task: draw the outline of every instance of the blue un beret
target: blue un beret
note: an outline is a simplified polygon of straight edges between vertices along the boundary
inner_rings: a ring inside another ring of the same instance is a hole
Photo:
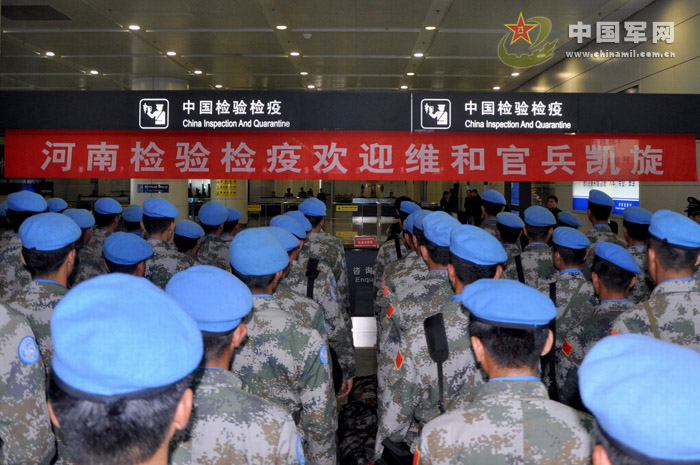
[[[63,198],[51,198],[47,200],[47,208],[49,212],[54,212],[59,213],[66,209],[68,206],[67,202]]]
[[[201,226],[193,221],[189,220],[182,220],[177,222],[175,226],[174,234],[185,237],[194,239],[198,239],[204,236],[205,233]]]
[[[201,223],[211,226],[217,226],[225,223],[228,219],[228,210],[221,202],[211,201],[201,207],[198,214]]]
[[[227,222],[231,222],[240,220],[242,218],[242,214],[236,209],[232,208],[227,208],[228,213],[228,217]]]
[[[587,248],[591,243],[585,234],[573,228],[564,226],[555,229],[552,238],[553,243],[560,246],[578,250]]]
[[[28,191],[20,191],[9,194],[7,199],[8,203],[8,209],[10,210],[24,212],[37,212],[35,213],[44,212],[47,208],[47,202],[42,196],[36,193]]]
[[[627,249],[616,244],[608,242],[598,242],[595,247],[595,256],[605,260],[623,269],[636,274],[641,274],[642,272],[639,266],[634,258]]]
[[[177,273],[169,280],[165,289],[190,315],[197,323],[201,331],[216,333],[226,333],[238,327],[241,321],[251,310],[253,306],[253,300],[251,292],[246,285],[230,273],[217,267],[205,265],[198,265]]]
[[[116,232],[106,238],[104,244],[104,258],[114,263],[121,265],[135,265],[142,261],[147,259],[153,255],[153,250],[149,242],[134,234],[123,232]]]
[[[283,245],[268,228],[251,228],[238,233],[234,238],[230,247],[230,261],[233,268],[243,275],[256,276],[270,275],[282,270],[289,264],[289,257]]]
[[[94,211],[101,214],[107,215],[114,214],[118,214],[122,213],[122,207],[115,199],[108,197],[104,197],[96,201],[94,205]]]
[[[424,233],[426,238],[438,246],[449,247],[450,243],[450,234],[452,230],[460,225],[459,221],[447,213],[441,211],[437,211],[431,213],[424,218]]]
[[[415,213],[414,220],[414,231],[416,228],[422,231],[424,231],[424,221],[426,217],[432,213],[430,210],[420,210]]]
[[[570,227],[577,228],[581,227],[582,223],[578,217],[574,214],[570,212],[566,211],[562,211],[558,213],[557,218],[560,222],[565,224]]]
[[[305,199],[299,206],[299,209],[304,215],[309,216],[315,216],[322,217],[326,216],[327,211],[325,203],[321,201],[314,197]]]
[[[283,228],[274,226],[270,226],[268,229],[272,232],[275,237],[281,242],[287,252],[299,247],[300,243],[298,238],[293,234],[287,230]]]
[[[416,214],[422,210],[417,210],[409,215],[403,223],[403,227],[404,231],[408,231],[411,235],[413,234],[414,224],[414,219]]]
[[[643,225],[649,225],[653,214],[649,211],[640,207],[632,206],[625,209],[623,213],[623,220],[632,223]]]
[[[667,240],[669,244],[690,248],[700,248],[700,225],[689,218],[669,210],[658,210],[652,217],[650,224],[649,231],[650,235],[661,241]]]
[[[144,201],[142,214],[154,218],[165,218],[176,219],[179,215],[178,209],[169,201],[163,198],[151,197]]]
[[[124,221],[129,222],[137,223],[142,221],[143,212],[143,208],[138,205],[131,205],[124,209],[122,214]]]
[[[604,206],[613,207],[614,205],[613,199],[607,194],[605,192],[595,189],[589,190],[589,197],[588,201],[595,204]]]
[[[7,212],[9,203],[7,200],[0,204],[0,216],[5,217],[7,216]]]
[[[307,235],[305,230],[303,226],[296,220],[290,216],[284,215],[277,215],[271,219],[270,226],[277,227],[284,229],[291,233],[298,239],[306,239]]]
[[[42,213],[31,217],[25,220],[20,227],[19,232],[22,242],[23,247],[30,249],[34,248],[39,251],[48,251],[57,250],[75,242],[82,235],[82,231],[76,222],[69,217],[65,215],[57,213]]]
[[[82,229],[86,229],[91,227],[95,224],[95,220],[93,215],[88,210],[84,209],[66,209],[62,214],[67,216],[73,220]]]
[[[528,225],[535,227],[547,227],[556,225],[556,220],[553,214],[547,208],[540,206],[531,206],[526,209],[524,213],[524,222]]]
[[[524,227],[524,223],[521,218],[517,215],[509,212],[502,212],[497,214],[497,222],[505,226],[516,229],[521,229]]]
[[[505,251],[502,245],[493,235],[478,227],[471,225],[461,225],[451,230],[450,241],[450,252],[455,255],[463,259],[479,265],[489,266],[503,263],[508,260],[508,255]]]
[[[400,203],[400,211],[404,213],[410,214],[421,209],[421,207],[413,201],[405,200]]]
[[[492,189],[488,189],[483,192],[482,200],[495,204],[502,205],[506,205],[506,200],[504,196],[499,192]]]
[[[112,396],[138,397],[140,392],[170,385],[185,378],[200,364],[203,354],[202,337],[196,323],[173,298],[146,279],[120,273],[112,273],[88,280],[71,289],[56,306],[51,321],[51,332],[54,349],[53,370],[58,379],[72,389],[71,394],[108,400]]]
[[[504,279],[480,279],[466,287],[462,293],[462,303],[475,317],[496,326],[515,327],[529,327],[546,325],[557,316],[557,311],[549,297],[533,288],[514,280]]]
[[[603,432],[628,449],[646,459],[640,462],[675,461],[682,463],[700,463],[700,422],[697,417],[700,404],[700,354],[691,349],[637,334],[627,334],[607,337],[595,345],[585,357],[578,372],[580,392],[584,404],[594,415],[598,425]]]
[[[284,215],[290,217],[295,220],[301,224],[305,231],[308,232],[312,230],[312,226],[310,222],[302,212],[297,210],[293,210],[285,213]]]

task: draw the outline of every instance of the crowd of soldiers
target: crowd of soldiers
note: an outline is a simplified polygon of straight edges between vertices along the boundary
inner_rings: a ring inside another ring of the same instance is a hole
[[[325,232],[326,204],[310,197],[295,210],[272,218],[269,227],[238,229],[239,212],[212,201],[201,207],[198,223],[178,219],[178,209],[166,200],[154,197],[125,209],[111,197],[96,201],[93,212],[68,208],[63,201],[24,191],[11,194],[0,210],[5,222],[0,254],[0,464],[337,464],[337,401],[352,390],[355,371],[345,254],[341,241]],[[405,197],[396,202],[400,234],[380,248],[376,262],[378,417],[375,463],[477,463],[626,464],[699,463],[700,459],[700,390],[700,289],[695,272],[700,252],[700,224],[677,213],[629,207],[623,214],[624,243],[607,226],[614,202],[603,192],[591,190],[587,212],[593,228],[585,235],[575,215],[533,206],[520,217],[506,212],[503,195],[488,189],[481,199],[483,226],[462,225],[447,213],[426,211]],[[690,205],[687,216],[700,219],[700,205]]]

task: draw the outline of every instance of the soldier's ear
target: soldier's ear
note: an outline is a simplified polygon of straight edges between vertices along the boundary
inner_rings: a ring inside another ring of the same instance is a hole
[[[494,275],[493,279],[499,279],[502,277],[503,271],[503,266],[499,264],[497,267],[495,275]]]
[[[181,430],[185,428],[189,421],[193,403],[193,392],[189,387],[184,392],[176,408],[172,423],[171,432],[171,436],[174,434],[175,430]]]
[[[607,452],[602,445],[598,444],[594,446],[593,457],[593,465],[612,465],[612,464],[608,455]]]
[[[634,286],[637,282],[638,280],[636,275],[635,275],[628,286],[626,290],[629,293]]]
[[[231,353],[233,353],[233,349],[239,346],[245,337],[247,333],[247,327],[245,323],[240,323],[238,327],[236,327],[232,335],[231,348]]]
[[[550,352],[554,343],[554,337],[553,333],[551,329],[548,329],[548,334],[546,342],[544,347],[541,353],[541,356],[543,356]]]
[[[700,254],[699,254],[696,260],[695,265],[696,267],[700,265]]]
[[[24,256],[22,252],[20,252],[20,258],[23,265],[26,265],[26,261]]]
[[[486,351],[481,341],[476,336],[471,336],[471,344],[476,358],[478,362],[483,364],[483,359],[484,361]]]

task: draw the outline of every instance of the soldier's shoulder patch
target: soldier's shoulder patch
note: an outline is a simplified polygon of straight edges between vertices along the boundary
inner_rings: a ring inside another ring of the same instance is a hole
[[[619,332],[613,329],[612,328],[610,335],[614,335],[613,336],[621,334]]]
[[[562,351],[567,358],[570,357],[573,347],[569,342],[569,341],[565,339],[562,347]]]
[[[18,355],[21,361],[26,364],[31,365],[36,364],[40,359],[40,352],[37,344],[33,336],[25,336],[20,342],[18,346]]]
[[[297,460],[299,464],[300,465],[306,465],[306,463],[303,448],[303,443],[300,435],[298,433],[297,435],[296,446],[296,450]]]
[[[395,361],[395,366],[397,370],[400,370],[402,365],[404,361],[404,358],[400,350],[398,350],[397,355]]]
[[[412,465],[419,465],[420,459],[420,452],[418,448],[416,446],[416,448],[413,459]]]
[[[384,285],[383,286],[383,297],[387,297],[389,290],[388,286]],[[383,285],[384,276],[382,278],[382,283]]]
[[[326,344],[322,344],[319,351],[319,356],[321,363],[325,366],[329,365],[328,364],[328,351],[326,347]]]
[[[391,318],[391,317],[395,310],[394,306],[391,304],[389,304],[387,312],[387,318]]]

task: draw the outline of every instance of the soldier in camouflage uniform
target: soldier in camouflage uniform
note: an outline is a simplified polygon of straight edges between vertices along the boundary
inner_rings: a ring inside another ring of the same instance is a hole
[[[553,232],[553,226],[557,223],[549,210],[540,206],[531,206],[524,212],[524,232],[530,242],[524,249],[520,256],[524,275],[524,283],[544,293],[549,294],[549,283],[556,281],[557,271],[553,266],[551,249],[547,244]],[[507,279],[518,280],[517,267],[510,267],[505,270],[503,277]]]
[[[326,208],[325,204],[316,198],[309,198],[300,204],[299,209],[307,218],[311,224],[312,228],[307,237],[303,250],[312,257],[327,261],[331,265],[336,283],[338,294],[338,299],[349,311],[349,294],[347,268],[344,247],[341,240],[322,231],[325,225]]]
[[[237,209],[231,208],[227,208],[228,214],[228,219],[224,224],[221,236],[222,240],[229,246],[239,229],[239,221],[242,217],[242,215]]]
[[[21,261],[20,254],[22,247],[19,231],[22,223],[28,218],[46,210],[47,206],[46,201],[38,194],[27,191],[19,191],[9,195],[7,217],[14,233],[8,242],[3,242],[0,252],[0,299],[4,301],[12,295],[30,283],[31,279],[30,275]]]
[[[122,211],[122,207],[115,199],[108,197],[104,197],[95,202],[94,207],[94,215],[96,227],[87,246],[90,248],[94,256],[98,257],[102,257],[103,253],[104,240],[111,234],[118,229]]]
[[[496,234],[496,238],[501,242],[504,249],[508,253],[508,258],[503,266],[504,270],[515,269],[517,277],[517,268],[516,257],[519,257],[522,252],[519,240],[522,234],[524,223],[520,217],[510,212],[502,212],[497,215]]]
[[[688,218],[668,210],[660,210],[652,216],[649,232],[650,236],[648,253],[650,274],[657,284],[651,294],[649,300],[622,313],[613,323],[613,333],[638,333],[648,335],[700,351],[700,332],[692,328],[700,328],[700,284],[693,276],[694,268],[700,260],[700,225]]]
[[[577,372],[586,353],[600,340],[611,333],[612,323],[617,316],[634,305],[628,298],[631,288],[635,285],[636,277],[640,269],[630,253],[618,245],[606,242],[596,244],[596,256],[593,263],[592,276],[596,294],[600,297],[600,301],[591,314],[578,321],[563,336],[563,342],[556,354],[556,383],[560,401],[574,408],[583,409],[578,392],[578,379]]]
[[[566,211],[561,211],[556,215],[557,219],[557,227],[566,226],[576,229],[581,228],[582,224],[579,218],[574,214],[570,212]]]
[[[297,425],[304,431],[308,445],[307,452],[308,462],[314,464],[335,464],[337,454],[335,435],[337,426],[335,398],[333,394],[328,349],[317,332],[297,321],[284,311],[272,294],[290,258],[279,241],[267,228],[252,228],[238,233],[232,242],[230,254],[231,264],[234,274],[250,288],[254,297],[253,310],[246,320],[249,338],[236,349],[232,369],[250,389],[250,392],[280,405],[295,418]]]
[[[153,256],[146,261],[146,270],[143,276],[164,290],[169,279],[175,274],[197,264],[195,259],[179,252],[168,243],[174,234],[175,220],[179,214],[177,208],[165,199],[157,198],[149,198],[144,203],[143,223],[148,235],[148,240],[153,250]]]
[[[584,274],[590,281],[590,270],[594,255],[594,245],[598,242],[609,242],[626,247],[626,245],[617,234],[613,233],[609,225],[609,219],[614,203],[613,199],[608,195],[600,190],[592,189],[589,193],[588,205],[587,212],[588,218],[592,225],[592,228],[586,234],[591,243],[588,252],[588,258],[583,269]]]
[[[197,253],[197,257],[200,263],[218,267],[224,270],[228,270],[230,266],[228,258],[229,248],[229,243],[223,240],[221,236],[224,224],[228,218],[228,211],[222,203],[218,202],[207,202],[199,211],[199,217],[200,223],[206,235],[203,238],[199,249]]]
[[[200,265],[176,274],[169,282],[165,290],[193,317],[202,332],[205,356],[202,365],[195,372],[192,387],[195,394],[192,416],[183,441],[190,441],[190,460],[182,460],[177,449],[170,460],[172,465],[207,464],[258,463],[289,465],[303,462],[303,438],[297,434],[295,426],[290,415],[277,405],[244,391],[241,380],[228,370],[235,349],[246,336],[246,325],[240,321],[251,311],[253,303],[250,291],[242,282],[227,272],[215,267]],[[223,307],[220,302],[230,302]]]
[[[476,357],[491,379],[481,387],[473,402],[464,407],[438,417],[424,426],[414,460],[415,464],[484,464],[507,463],[538,464],[587,464],[591,462],[593,421],[591,417],[549,399],[545,387],[536,376],[539,357],[552,349],[553,336],[547,325],[556,315],[556,310],[547,296],[514,281],[485,279],[468,286],[462,294],[462,302],[470,312],[469,332]],[[508,337],[509,344],[498,343],[500,337]]]
[[[66,215],[55,213],[46,213],[33,216],[25,220],[20,229],[22,244],[22,259],[30,273],[32,281],[6,301],[8,307],[25,316],[29,322],[36,337],[44,364],[47,368],[51,366],[53,351],[50,327],[50,321],[56,305],[67,292],[67,279],[73,270],[76,253],[73,245],[82,232],[76,223]]]
[[[481,199],[481,210],[484,217],[480,227],[495,236],[496,232],[497,217],[498,213],[503,212],[506,205],[506,201],[503,195],[498,191],[491,189],[485,190]]]
[[[123,273],[133,275],[139,277],[143,277],[145,272],[145,261],[153,255],[153,250],[149,242],[137,235],[124,232],[116,232],[105,240],[104,249],[104,262],[107,268],[110,273]]]
[[[179,252],[194,259],[199,263],[197,256],[198,251],[205,233],[200,225],[190,220],[181,220],[176,223],[173,238],[173,242]]]
[[[623,213],[623,231],[627,244],[627,249],[632,255],[640,268],[641,272],[637,277],[637,281],[630,294],[629,298],[635,303],[641,303],[647,300],[654,286],[653,281],[649,275],[647,253],[647,243],[649,236],[648,230],[652,215],[650,211],[637,207],[628,207]]]
[[[123,231],[144,238],[145,235],[142,224],[143,208],[138,205],[130,205],[124,209],[122,213],[123,225]]]
[[[55,440],[52,432],[46,403],[45,380],[45,370],[37,344],[28,321],[20,314],[0,305],[0,464],[50,464],[55,454]]]
[[[452,287],[457,294],[433,313],[442,313],[449,352],[449,357],[443,365],[443,379],[445,383],[445,409],[451,410],[472,401],[481,384],[485,381],[484,374],[478,367],[472,351],[468,329],[468,319],[461,304],[460,295],[467,286],[481,278],[499,278],[502,272],[501,264],[506,260],[507,254],[499,242],[484,230],[470,225],[464,225],[452,229],[450,237],[450,262],[448,266],[448,276]],[[395,360],[395,370],[389,370],[386,388],[379,402],[381,412],[375,449],[378,456],[383,451],[382,443],[386,437],[395,442],[406,441],[413,451],[418,436],[413,437],[408,433],[412,430],[419,432],[426,423],[440,414],[440,402],[436,365],[431,359],[426,341],[427,337],[423,324],[418,324],[411,327],[403,336]]]
[[[75,243],[76,252],[77,256],[73,274],[69,278],[69,287],[72,287],[84,281],[107,272],[102,257],[96,257],[91,250],[85,245],[89,243],[93,231],[92,226],[96,223],[93,216],[87,209],[67,209],[62,213],[75,221],[81,229],[82,233],[80,238]]]

